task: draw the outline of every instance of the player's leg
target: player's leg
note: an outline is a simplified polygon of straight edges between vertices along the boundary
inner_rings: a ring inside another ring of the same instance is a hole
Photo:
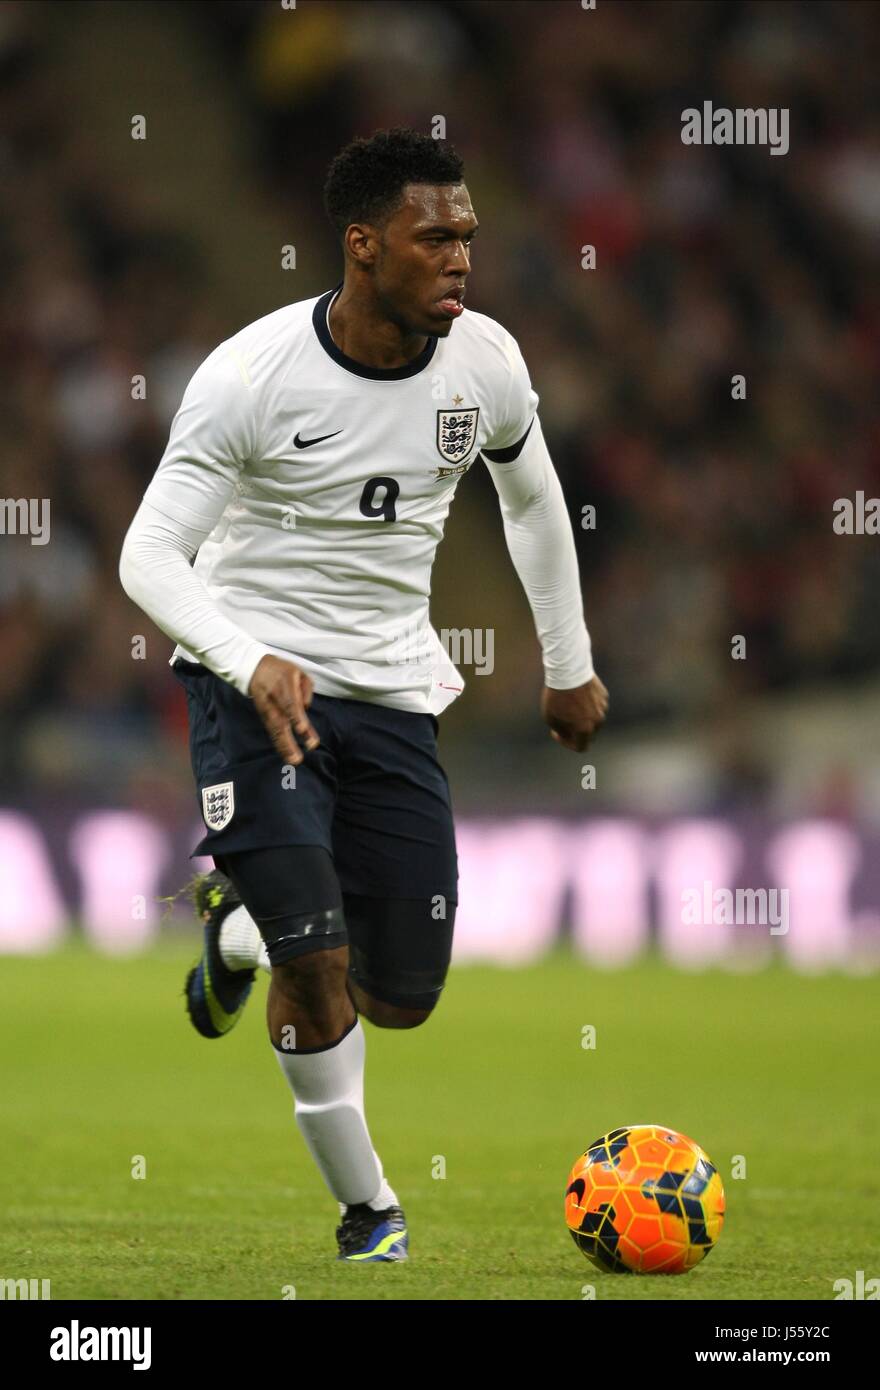
[[[349,978],[349,988],[351,996],[359,1013],[366,1016],[376,1027],[406,1029],[418,1026],[427,1020],[431,1011],[427,1009],[417,1009],[403,1008],[385,1003],[358,986]]]
[[[349,986],[359,1009],[380,1026],[411,1028],[429,1017],[442,991],[450,960],[457,893],[457,858],[448,783],[436,757],[436,718],[348,700],[341,703],[339,726],[344,733],[343,774],[333,824],[334,861],[342,884],[350,951]],[[363,1234],[353,1209],[348,1208],[339,1232],[341,1250],[355,1249]],[[393,1228],[383,1227],[387,1239],[393,1239]]]
[[[323,1046],[339,1035],[342,1023],[351,1024],[354,1012],[345,987],[348,957],[340,891],[329,852],[319,846],[293,846],[283,849],[283,876],[279,883],[278,849],[262,849],[214,859],[220,872],[208,878],[226,884],[224,901],[237,904],[220,928],[219,949],[226,965],[243,973],[261,965],[271,976],[267,1002],[267,1017],[272,1045],[305,1048]],[[287,953],[300,964],[293,969],[278,961]],[[289,903],[291,911],[274,912],[274,904]],[[328,908],[317,910],[311,905],[300,911],[305,903],[328,903]],[[242,901],[240,883],[257,918]],[[289,931],[288,951],[278,933]]]
[[[456,903],[440,895],[427,899],[384,899],[347,893],[343,894],[350,952],[349,987],[357,1007],[375,1026],[404,1029],[418,1026],[429,1018],[440,997],[450,964],[456,907]]]
[[[333,823],[334,858],[342,887],[350,949],[349,985],[358,1009],[377,1026],[397,1028],[417,1027],[429,1017],[440,997],[449,967],[458,892],[458,867],[451,799],[447,777],[437,758],[437,717],[347,700],[339,718],[344,737],[346,776],[341,785]]]
[[[198,879],[192,893],[206,935],[202,959],[189,973],[185,994],[192,1023],[203,1036],[214,1038],[225,1035],[240,1019],[258,967],[273,975],[266,942],[229,876],[224,857],[217,854],[215,871]],[[377,1027],[410,1029],[428,1020],[440,990],[423,1001],[404,992],[401,1003],[391,1002],[388,993],[396,983],[388,971],[395,959],[402,959],[410,944],[423,940],[423,918],[436,910],[436,904],[404,903],[343,895],[347,928],[351,921],[356,936],[358,965],[348,968],[348,993],[358,1012]],[[270,986],[267,1008],[270,1033],[274,1040],[281,1028],[295,1026],[287,1016],[284,992],[289,983],[276,971],[276,983]],[[439,979],[443,984],[454,915],[450,916],[447,947],[440,946]],[[302,992],[308,988],[307,980],[296,977],[289,987]],[[300,1023],[302,1046],[312,1045],[307,1036],[309,1022]],[[328,992],[321,987],[312,1005],[317,1008]],[[400,945],[385,946],[390,934],[392,941],[402,932]],[[385,991],[384,997],[377,997],[376,989]]]
[[[293,777],[281,764],[251,700],[199,664],[180,661],[172,669],[186,692],[190,733],[190,750],[199,803],[208,831],[193,853],[212,856],[219,872],[199,876],[192,887],[196,908],[203,925],[204,943],[201,959],[188,975],[184,991],[191,1022],[204,1037],[217,1038],[232,1030],[241,1016],[258,966],[272,970],[258,927],[224,871],[227,853],[254,849],[267,844],[331,845],[330,832],[337,782],[335,701],[315,695],[309,714],[322,739],[318,748],[309,751]]]
[[[273,975],[268,949],[259,929],[228,876],[224,856],[217,855],[215,872],[202,876],[194,889],[197,911],[204,924],[205,946],[201,962],[190,971],[185,992],[191,1021],[204,1037],[224,1036],[240,1018],[258,967]],[[350,922],[356,935],[358,965],[348,965],[348,994],[358,1012],[378,1027],[408,1029],[427,1021],[439,995],[439,989],[426,1000],[414,998],[404,990],[401,1003],[391,1001],[388,995],[398,972],[392,963],[403,958],[409,945],[424,940],[424,919],[436,904],[398,902],[343,895],[347,928]],[[302,971],[288,982],[284,974],[276,971],[267,1002],[269,1029],[274,1040],[283,1027],[297,1026],[288,1016],[285,990],[305,992],[310,989]],[[447,946],[438,941],[440,982],[444,978],[456,905],[451,903]],[[317,1044],[327,1039],[310,1038],[308,1018],[299,1022],[302,1046]],[[322,987],[313,992],[312,1007],[315,1012],[329,992]],[[402,933],[399,947],[386,948],[389,933],[392,940]]]
[[[322,845],[332,865],[336,856],[331,831],[343,770],[341,759],[346,736],[362,733],[352,725],[352,711],[364,708],[363,703],[315,695],[310,712],[321,739],[320,747],[308,752],[293,781],[281,767],[250,701],[203,668],[179,662],[175,670],[188,694],[193,769],[208,833],[194,852],[211,855],[229,873],[250,917],[266,939],[273,975],[268,1006],[276,1054],[294,1093],[301,1130],[320,1136],[308,1144],[344,1212],[339,1250],[349,1259],[396,1258],[405,1253],[405,1233],[401,1239],[402,1214],[396,1205],[388,1212],[383,1203],[397,1201],[382,1177],[381,1164],[370,1148],[379,1179],[370,1192],[363,1173],[370,1170],[363,1144],[346,1157],[332,1134],[333,1117],[359,1110],[363,1129],[363,1030],[353,1009],[350,1030],[343,1027],[348,1014],[333,1013],[344,1003],[334,976],[342,975],[332,953],[347,940],[316,942],[316,933],[301,921],[284,923],[285,916],[337,908],[340,898],[301,900],[297,895],[315,886],[319,870],[286,876],[259,858],[266,843],[315,849]],[[253,929],[240,912],[236,923],[242,933],[227,964],[250,968],[249,950],[256,951]],[[387,1229],[376,1228],[377,1205],[391,1218]],[[395,719],[394,711],[377,714],[382,738],[388,737],[383,719]],[[407,775],[417,781],[422,769],[415,767]],[[403,716],[428,726],[425,716]],[[402,803],[397,811],[406,820],[409,809]],[[303,938],[282,943],[277,935],[283,935]],[[355,894],[362,890],[357,881],[347,885]],[[352,1185],[344,1188],[335,1166]],[[303,1038],[317,1039],[312,1052]],[[329,1137],[322,1147],[319,1130]],[[307,964],[310,955],[325,958]]]
[[[349,957],[341,891],[329,851],[320,846],[300,846],[229,853],[222,858],[224,867],[264,939],[272,969],[267,1008],[270,1041],[294,1096],[296,1122],[344,1218],[338,1233],[342,1258],[373,1261],[405,1259],[407,1242],[404,1217],[370,1138],[364,1110],[365,1035],[347,988]]]

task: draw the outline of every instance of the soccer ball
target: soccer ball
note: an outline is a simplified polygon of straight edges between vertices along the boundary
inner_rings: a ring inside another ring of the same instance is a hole
[[[565,1218],[573,1239],[585,1256],[602,1270],[623,1273],[683,1273],[701,1261],[716,1243],[724,1220],[725,1200],[720,1174],[700,1147],[688,1137],[658,1124],[616,1128],[590,1145],[571,1168],[565,1192]]]

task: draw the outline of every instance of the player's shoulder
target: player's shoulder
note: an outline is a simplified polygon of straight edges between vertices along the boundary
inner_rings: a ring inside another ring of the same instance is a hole
[[[509,350],[509,344],[516,345],[513,335],[499,322],[488,315],[466,307],[452,331],[461,330],[469,337],[480,342],[498,347],[504,352]]]
[[[227,343],[243,350],[262,343],[271,342],[279,338],[288,339],[291,334],[308,331],[311,327],[315,304],[323,295],[319,295],[284,305],[260,317],[244,326],[228,339]]]
[[[311,337],[314,306],[322,296],[314,296],[304,300],[296,301],[269,312],[244,326],[218,346],[216,352],[237,360],[248,375],[255,379],[278,364],[279,358],[295,351]]]
[[[464,363],[478,379],[482,390],[481,398],[486,408],[482,418],[487,430],[486,441],[491,449],[506,450],[525,437],[537,407],[539,398],[532,385],[527,367],[516,339],[501,323],[487,315],[467,309],[454,326],[453,334],[464,329],[459,348],[464,357]]]
[[[219,343],[202,361],[199,372],[216,380],[240,381],[252,389],[264,382],[308,340],[312,330],[312,317],[315,305],[322,296],[312,296],[280,307],[250,322]]]
[[[485,366],[495,366],[503,375],[511,372],[523,361],[517,340],[500,322],[485,314],[467,308],[454,326],[448,341],[452,341],[453,335],[459,334],[459,344],[465,351],[474,351]]]

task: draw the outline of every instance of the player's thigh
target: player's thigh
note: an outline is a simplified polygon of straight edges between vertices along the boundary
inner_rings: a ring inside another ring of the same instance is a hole
[[[270,847],[323,845],[332,854],[332,828],[337,784],[340,726],[345,714],[333,698],[314,695],[309,714],[322,742],[304,754],[304,761],[294,769],[282,763],[252,702],[229,684],[198,664],[179,662],[173,671],[186,692],[190,733],[190,753],[198,801],[207,832],[194,850],[197,855],[224,856]]]
[[[458,890],[458,867],[449,782],[437,756],[437,722],[436,717],[351,701],[346,707],[344,768],[333,823],[334,859],[343,893],[350,948],[350,978],[374,999],[402,1008],[431,1010],[438,1000],[449,967]]]
[[[345,704],[344,744],[339,785],[332,825],[333,856],[343,894],[387,900],[421,899],[437,903],[437,920],[442,922],[443,904],[458,901],[458,860],[449,782],[437,756],[437,718],[354,701]]]
[[[344,904],[349,943],[349,974],[351,981],[374,999],[404,1009],[432,1011],[438,1001],[445,982],[451,958],[456,903],[449,898],[401,899],[379,898],[345,892]]]
[[[276,847],[251,849],[214,856],[218,868],[230,878],[266,944],[270,962],[274,968],[320,952],[333,951],[348,944],[343,897],[332,856],[325,847],[318,845],[292,845]]]

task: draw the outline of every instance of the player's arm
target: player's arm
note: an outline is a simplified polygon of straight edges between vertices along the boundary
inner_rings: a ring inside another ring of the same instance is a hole
[[[543,656],[545,684],[541,700],[542,714],[556,742],[581,752],[606,718],[609,694],[594,670],[589,633],[586,626],[573,533],[560,482],[550,458],[535,409],[537,402],[519,351],[510,340],[511,380],[503,417],[491,446],[481,451],[499,497],[507,547],[532,611]]]
[[[310,749],[319,739],[305,712],[313,694],[310,678],[293,663],[278,658],[220,611],[191,565],[199,548],[217,526],[233,494],[242,465],[256,450],[256,421],[244,364],[222,346],[209,356],[192,378],[173,422],[167,449],[126,535],[120,558],[119,575],[125,592],[167,636],[193,654],[206,667],[251,697],[282,759],[298,764],[303,757],[291,733],[291,723]]]

